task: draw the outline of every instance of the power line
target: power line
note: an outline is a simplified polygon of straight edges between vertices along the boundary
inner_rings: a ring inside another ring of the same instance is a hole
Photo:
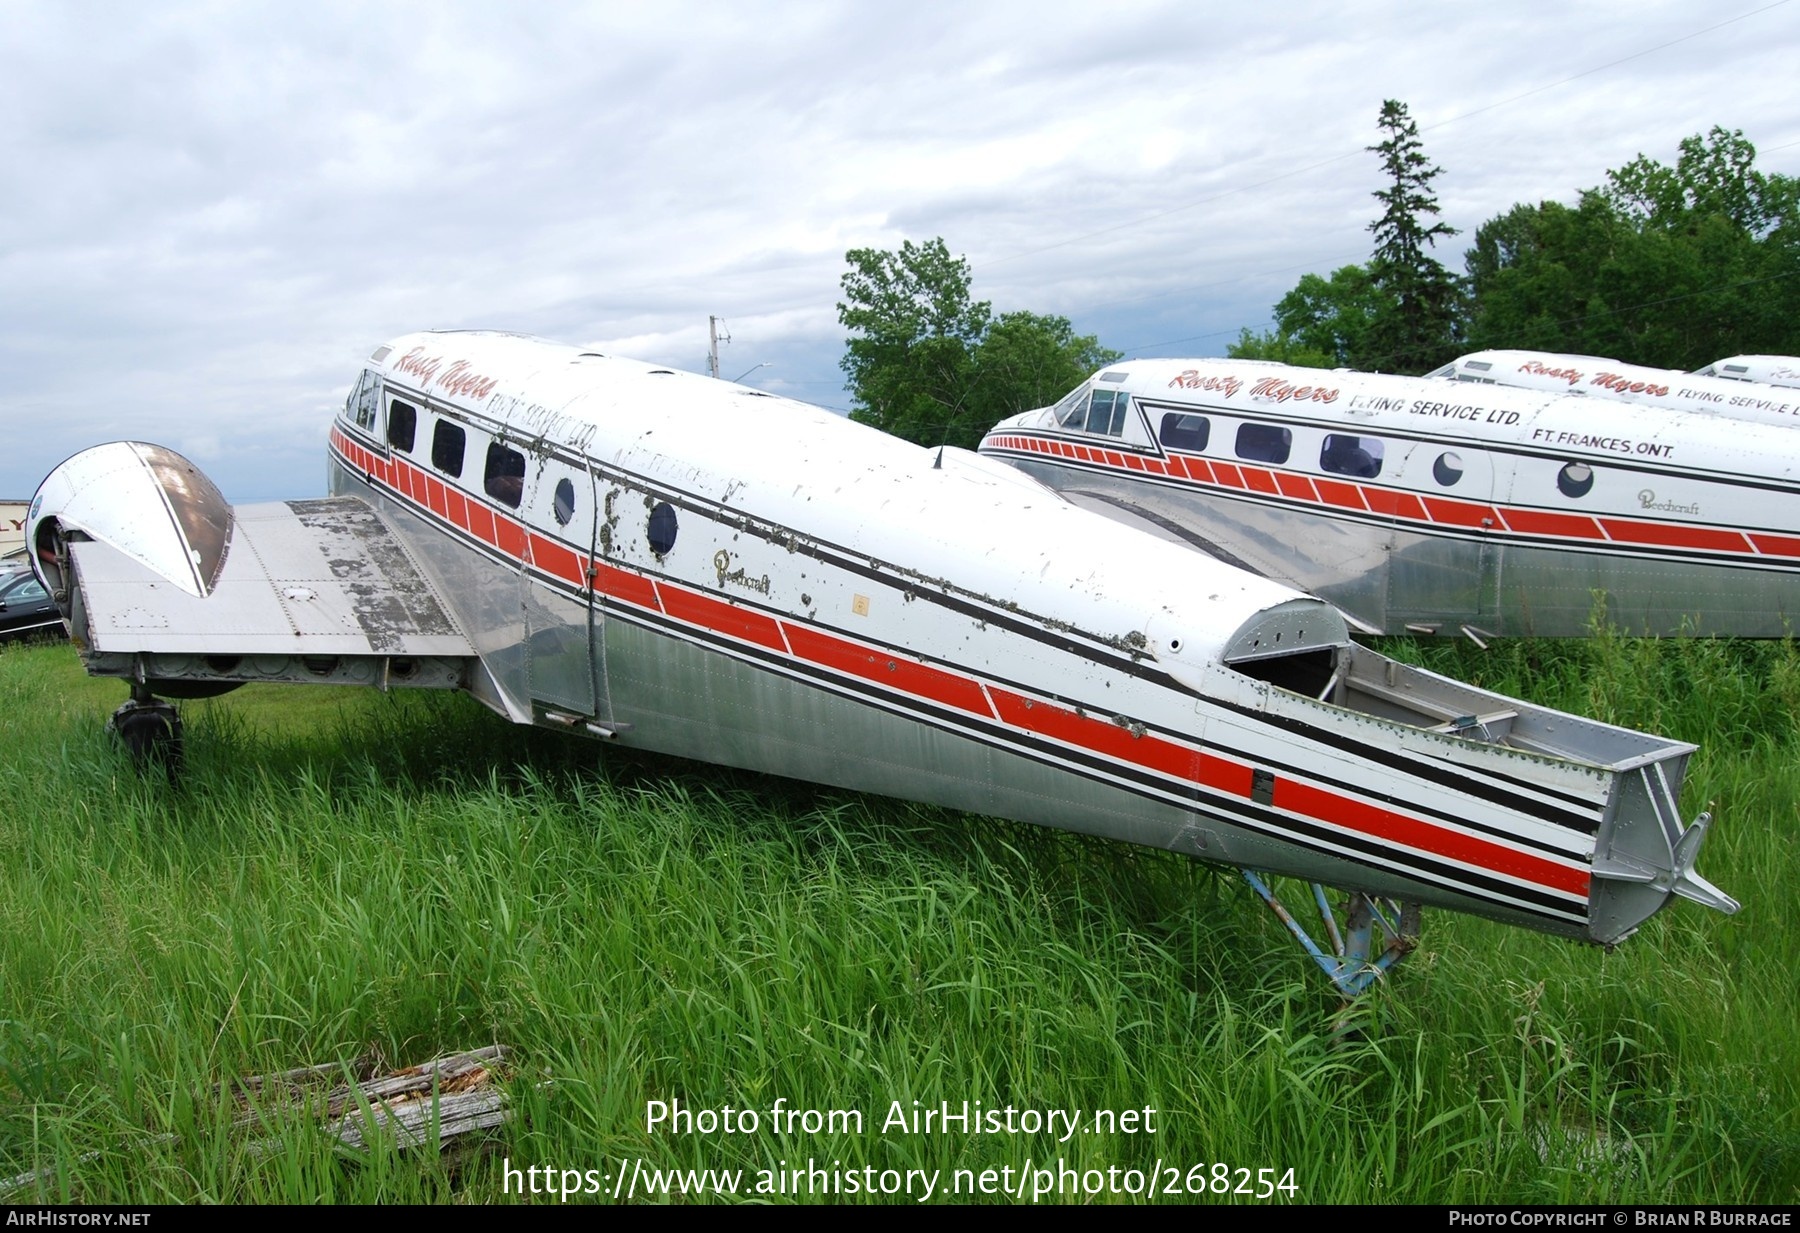
[[[1649,48],[1644,49],[1483,107],[1475,109],[1421,128],[1422,132],[1444,127],[1524,99],[1571,82],[1666,49],[1787,4],[1790,0],[1775,0],[1772,3]]]
[[[1206,197],[1039,247],[1007,255],[971,266],[971,270],[981,270],[1025,257],[1037,255],[1106,235],[1137,227],[1243,193],[1258,189],[1356,157],[1366,151],[1358,149],[1295,168],[1253,183],[1241,185]],[[1544,92],[1671,47],[1786,5],[1791,0],[1774,0],[1774,2],[1657,45],[1641,50],[1522,93],[1422,127],[1421,132],[1432,131],[1512,104]],[[1226,170],[1245,165],[1246,159],[1220,169]]]
[[[1182,343],[1191,342],[1233,335],[1240,331],[1228,329],[1210,333],[1156,342],[1132,345],[1123,349],[1127,355],[1132,355],[1138,352]]]

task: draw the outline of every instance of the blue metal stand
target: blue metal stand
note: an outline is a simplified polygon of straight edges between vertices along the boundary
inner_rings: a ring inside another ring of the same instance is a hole
[[[1330,952],[1320,946],[1281,901],[1262,874],[1246,869],[1242,875],[1318,964],[1346,1001],[1363,993],[1416,946],[1420,927],[1421,906],[1374,898],[1360,892],[1351,892],[1342,930],[1326,896],[1326,888],[1317,883],[1310,883]],[[1374,954],[1376,927],[1380,926],[1381,952]]]

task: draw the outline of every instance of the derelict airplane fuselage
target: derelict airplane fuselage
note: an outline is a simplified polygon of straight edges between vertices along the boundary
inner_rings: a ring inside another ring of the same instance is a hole
[[[1800,357],[1773,355],[1735,355],[1718,360],[1698,370],[1696,374],[1737,381],[1766,384],[1789,388],[1800,387]]]
[[[1469,632],[1474,635],[1578,636],[1590,632],[1598,596],[1609,620],[1630,632],[1787,637],[1800,617],[1800,427],[1760,420],[1441,380],[1295,368],[1256,361],[1148,359],[1116,364],[1092,377],[1054,407],[1013,416],[986,434],[981,451],[1014,464],[1075,501],[1159,531],[1332,602],[1367,632]]]
[[[1692,412],[1705,419],[1738,420],[1800,428],[1800,396],[1788,394],[1780,387],[1746,377],[1727,378],[1711,372],[1692,373],[1628,364],[1593,356],[1510,350],[1490,350],[1466,354],[1428,375],[1433,378],[1610,399],[1658,409]],[[1771,357],[1733,357],[1745,361]]]
[[[80,453],[49,475],[32,505],[28,540],[91,671],[133,681],[136,706],[250,680],[461,687],[508,718],[673,754],[1079,831],[1610,945],[1678,894],[1730,911],[1735,905],[1693,871],[1704,823],[1683,824],[1677,804],[1690,746],[1530,706],[1406,667],[1356,646],[1332,606],[1070,505],[1012,469],[962,451],[927,451],[822,410],[734,385],[511,335],[459,331],[410,335],[374,351],[329,435],[330,498],[231,508],[190,463],[159,447],[121,442]]]

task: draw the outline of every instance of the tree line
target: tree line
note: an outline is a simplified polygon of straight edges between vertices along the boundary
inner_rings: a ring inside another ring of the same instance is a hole
[[[1377,195],[1386,209],[1371,227],[1377,242],[1369,263],[1342,267],[1327,277],[1308,274],[1274,306],[1274,327],[1258,334],[1245,330],[1228,354],[1304,365],[1413,374],[1428,372],[1467,351],[1504,348],[1596,355],[1638,364],[1691,371],[1733,353],[1793,354],[1800,340],[1800,179],[1756,170],[1754,146],[1738,131],[1716,127],[1682,141],[1673,166],[1641,155],[1568,205],[1556,201],[1516,205],[1478,227],[1461,276],[1448,272],[1429,252],[1436,240],[1456,233],[1442,222],[1431,182],[1441,171],[1426,158],[1405,105],[1389,100],[1378,121],[1386,138],[1376,146],[1388,183]]]
[[[1630,363],[1691,370],[1728,355],[1800,353],[1800,179],[1757,170],[1755,148],[1739,130],[1713,129],[1681,141],[1673,166],[1641,155],[1569,204],[1516,205],[1478,227],[1459,275],[1438,262],[1433,250],[1458,232],[1443,222],[1433,184],[1443,171],[1428,159],[1405,104],[1389,99],[1378,114],[1376,153],[1383,175],[1370,259],[1323,275],[1307,274],[1274,307],[1272,329],[1242,332],[1227,354],[1311,366],[1421,375],[1472,349],[1507,348],[1598,355]],[[849,333],[842,364],[853,398],[852,417],[921,444],[974,447],[988,427],[1011,414],[1050,404],[1100,367],[1121,358],[1090,335],[1076,335],[1068,318],[1017,311],[994,315],[991,303],[972,299],[970,267],[939,238],[891,251],[864,248],[847,252],[837,317]]]

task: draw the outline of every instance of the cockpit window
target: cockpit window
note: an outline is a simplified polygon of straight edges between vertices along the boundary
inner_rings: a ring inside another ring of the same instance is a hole
[[[1053,419],[1057,426],[1078,429],[1082,428],[1085,417],[1087,388],[1086,384],[1078,387],[1058,403],[1053,410]]]
[[[1094,390],[1091,395],[1087,411],[1085,428],[1088,433],[1118,436],[1122,434],[1127,410],[1129,405],[1129,395],[1122,391],[1106,390]]]
[[[365,369],[361,375],[359,385],[352,395],[353,405],[353,420],[358,427],[367,431],[373,431],[377,415],[379,394],[379,380],[372,371]]]

